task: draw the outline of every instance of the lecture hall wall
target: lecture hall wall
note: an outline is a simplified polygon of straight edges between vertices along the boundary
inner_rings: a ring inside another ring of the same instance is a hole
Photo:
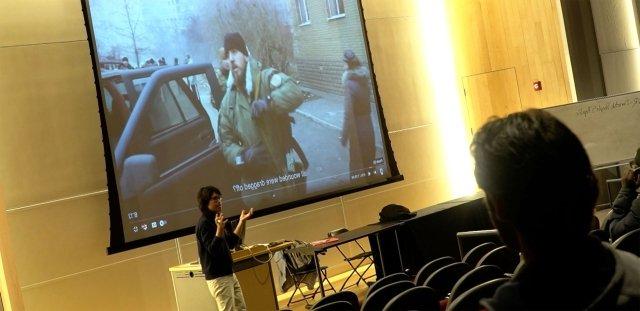
[[[23,0],[0,2],[0,185],[4,190],[8,235],[12,245],[21,292],[26,310],[176,310],[169,267],[197,259],[196,247],[193,235],[109,256],[105,252],[109,236],[107,195],[103,153],[91,63],[80,0]],[[285,238],[311,241],[325,237],[327,231],[341,227],[353,228],[377,221],[377,211],[386,204],[397,203],[415,210],[454,198],[458,192],[447,174],[442,136],[436,127],[438,115],[433,88],[429,82],[428,63],[424,58],[423,24],[417,5],[420,0],[392,1],[364,0],[363,4],[378,85],[395,156],[405,181],[332,199],[249,221],[247,243],[258,243]],[[527,70],[519,58],[510,66],[509,47],[501,44],[496,59],[489,57],[490,65],[472,66],[455,74],[458,78],[495,71],[524,68],[524,75],[518,74],[518,79],[531,79],[532,69]],[[335,274],[346,268],[336,253],[330,253],[322,259]],[[505,1],[469,1],[484,7],[488,2],[492,11],[506,3],[512,11],[524,8]],[[516,44],[535,45],[544,50],[547,44],[557,46],[555,39],[531,41],[525,36]],[[535,58],[528,49],[526,56],[535,64],[553,63],[554,55]],[[519,95],[528,106],[545,106],[531,96],[521,89]],[[461,125],[471,116],[463,100],[449,104],[462,106]],[[541,73],[560,80],[561,65]],[[558,31],[557,27],[543,28],[544,39]],[[537,10],[554,10],[553,1],[549,0]],[[501,27],[518,21],[503,20],[488,26]],[[467,64],[478,57],[455,55]],[[462,93],[462,78],[454,87]],[[490,38],[492,32],[476,28]],[[561,95],[561,83],[554,83]],[[531,21],[539,27],[544,21]]]

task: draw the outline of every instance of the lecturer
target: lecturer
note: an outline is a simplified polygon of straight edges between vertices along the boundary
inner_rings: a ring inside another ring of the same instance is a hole
[[[253,208],[248,212],[242,211],[236,228],[232,231],[223,215],[220,190],[212,186],[201,187],[196,197],[202,214],[196,227],[196,236],[200,263],[209,289],[216,302],[219,311],[246,310],[246,306],[240,285],[232,269],[233,263],[230,248],[234,248],[240,241],[239,234],[243,231],[246,221],[252,216]]]

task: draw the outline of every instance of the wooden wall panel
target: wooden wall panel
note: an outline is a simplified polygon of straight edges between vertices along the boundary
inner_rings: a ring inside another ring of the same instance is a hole
[[[487,34],[481,12],[482,12],[481,1],[475,0],[459,0],[448,2],[448,10],[456,63],[459,75],[464,76],[491,71],[491,58],[489,52],[488,43],[486,38]]]
[[[570,90],[562,35],[557,3],[553,0],[528,1],[522,0],[455,0],[448,3],[459,77],[467,77],[510,68],[514,70],[522,109],[547,107],[567,103],[570,97]],[[491,110],[487,112],[468,107],[470,111],[470,119],[482,119],[491,114]],[[534,91],[533,86],[534,81],[541,81],[543,86],[542,91]],[[504,86],[510,88],[510,84]]]
[[[517,80],[514,68],[506,69],[462,78],[465,90],[465,97],[472,129],[474,132],[487,121],[487,119],[493,116],[504,116],[512,112],[520,111],[522,108],[517,84]]]
[[[403,17],[410,16],[414,16],[416,13],[417,5],[417,1],[391,1],[369,0],[360,0],[364,9],[364,14],[365,20]]]

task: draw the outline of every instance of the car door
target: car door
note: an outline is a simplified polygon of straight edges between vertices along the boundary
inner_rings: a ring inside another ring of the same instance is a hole
[[[195,194],[198,188],[204,185],[211,184],[223,186],[226,182],[222,173],[226,164],[222,156],[219,143],[215,139],[214,131],[208,115],[196,94],[184,81],[184,77],[198,73],[205,75],[205,71],[182,73],[177,67],[170,70],[160,70],[154,73],[141,94],[134,110],[132,120],[139,124],[131,126],[132,134],[127,139],[129,146],[125,147],[127,155],[124,162],[120,187],[131,187],[135,191],[127,191],[130,197],[129,204],[135,208],[143,219],[174,213],[191,213],[195,211]],[[153,90],[146,90],[147,86]]]

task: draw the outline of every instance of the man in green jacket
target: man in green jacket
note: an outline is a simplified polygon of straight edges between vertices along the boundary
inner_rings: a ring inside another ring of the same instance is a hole
[[[244,40],[239,33],[227,33],[224,38],[224,49],[230,65],[231,72],[227,84],[227,90],[221,105],[219,117],[219,130],[222,143],[224,156],[227,162],[239,171],[242,183],[240,188],[245,204],[252,206],[260,206],[262,199],[250,194],[276,189],[286,185],[279,182],[268,182],[269,179],[278,178],[294,170],[292,161],[287,161],[287,155],[293,147],[290,112],[294,111],[302,102],[304,98],[302,91],[290,77],[272,68],[266,67],[250,56]]]

